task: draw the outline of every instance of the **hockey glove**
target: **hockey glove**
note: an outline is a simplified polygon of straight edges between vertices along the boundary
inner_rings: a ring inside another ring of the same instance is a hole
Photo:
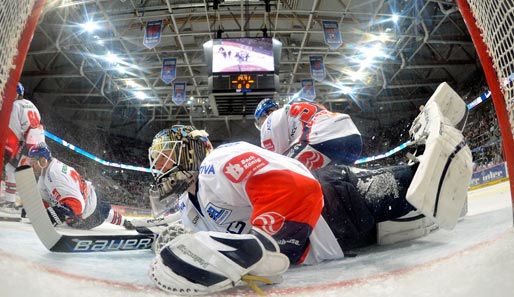
[[[153,242],[153,248],[156,254],[159,253],[163,246],[170,242],[180,235],[184,234],[191,233],[191,231],[187,229],[180,223],[173,223],[165,227],[161,226],[153,227],[147,227],[154,232],[155,228],[163,228],[159,230],[157,239]]]
[[[47,209],[47,213],[53,225],[54,226],[61,225],[65,223],[70,224],[75,221],[76,216],[75,215],[71,208],[64,204],[58,204],[50,208],[49,206]]]
[[[167,244],[161,249],[151,265],[149,273],[152,280],[160,289],[179,295],[205,295],[229,289],[241,284],[245,281],[255,290],[260,291],[253,281],[258,281],[270,284],[274,283],[267,276],[278,276],[284,273],[289,267],[289,259],[284,255],[275,251],[268,251],[255,234],[234,234],[202,231],[200,232],[181,235]],[[275,241],[268,234],[260,234],[268,241],[268,245],[279,249]]]

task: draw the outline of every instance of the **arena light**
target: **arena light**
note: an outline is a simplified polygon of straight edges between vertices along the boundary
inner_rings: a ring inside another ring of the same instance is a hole
[[[146,93],[140,91],[136,91],[135,93],[134,91],[134,96],[138,99],[143,100],[149,97],[145,94]]]
[[[340,89],[343,94],[350,94],[354,91],[353,90],[351,87],[347,86],[341,86]]]
[[[96,22],[89,20],[81,25],[81,26],[86,32],[91,33],[99,29],[100,28],[98,24]]]
[[[118,56],[110,51],[108,51],[104,58],[105,60],[106,61],[112,64],[126,64],[125,62],[121,60]]]
[[[395,23],[397,23],[399,19],[399,16],[397,14],[393,14],[391,20]]]
[[[352,81],[363,80],[365,77],[366,76],[364,72],[360,71],[350,71],[348,74],[350,78]]]
[[[134,89],[138,89],[142,88],[142,86],[136,83],[134,80],[130,79],[131,80],[127,80],[126,83],[127,87],[130,87]]]
[[[126,68],[120,65],[118,65],[117,64],[116,69],[120,74],[125,74],[127,72]]]

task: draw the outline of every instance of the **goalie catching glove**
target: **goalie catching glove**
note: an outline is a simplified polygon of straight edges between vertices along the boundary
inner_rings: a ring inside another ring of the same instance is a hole
[[[205,231],[180,235],[166,245],[162,247],[151,265],[149,274],[153,282],[161,289],[179,295],[203,295],[217,292],[232,288],[246,281],[250,287],[258,292],[261,292],[252,280],[260,281],[269,284],[280,282],[281,276],[289,267],[289,259],[279,252],[279,247],[273,238],[259,229],[253,228],[249,234],[244,235]]]

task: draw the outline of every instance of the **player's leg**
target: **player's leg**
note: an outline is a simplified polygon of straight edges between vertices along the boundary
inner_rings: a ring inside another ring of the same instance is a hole
[[[453,127],[443,124],[441,124],[438,130],[433,132],[426,141],[424,153],[418,157],[420,161],[418,169],[409,188],[407,195],[408,201],[421,211],[424,215],[435,218],[438,225],[443,228],[448,229],[452,229],[455,225],[460,214],[464,206],[472,174],[472,158],[470,150],[466,144],[461,132]]]
[[[20,201],[17,201],[17,196],[16,192],[17,192],[16,182],[14,174],[16,168],[12,164],[8,163],[4,166],[5,170],[5,200],[0,202],[0,207],[6,211],[20,212],[22,207]]]
[[[466,106],[458,95],[446,84],[442,84],[433,95],[411,128],[410,134],[416,144],[424,146],[424,154],[418,157],[419,166],[407,193],[407,200],[426,216],[433,217],[441,228],[452,229],[455,225],[464,207],[472,173],[472,156],[459,127],[455,129],[454,125],[458,125],[465,120]]]
[[[422,189],[418,183],[428,185],[429,178],[435,178],[442,174],[441,168],[435,165],[444,163],[448,165],[458,161],[450,161],[447,157],[452,155],[453,148],[442,149],[440,140],[453,137],[446,133],[439,130],[455,130],[452,136],[458,138],[456,142],[460,142],[459,130],[463,130],[467,117],[467,108],[465,103],[457,93],[446,83],[442,83],[433,94],[414,121],[409,132],[415,144],[423,146],[425,163],[422,160],[421,170],[417,173],[417,177],[411,188],[413,204],[418,207],[431,210],[428,212],[414,211],[403,217],[389,221],[382,222],[377,225],[378,244],[389,244],[423,236],[438,229],[437,221],[444,221],[449,219],[452,223],[448,225],[444,222],[442,227],[452,228],[458,218],[453,212],[446,212],[457,205],[441,205],[444,211],[440,213],[437,220],[433,218],[434,197],[428,199],[424,202],[420,201],[427,197],[421,192],[430,193],[437,193],[438,184],[432,183],[428,188]],[[447,177],[441,176],[440,183],[447,186],[440,189],[442,193],[454,191],[459,187],[448,187],[448,183],[457,180],[455,172],[459,175],[460,166],[453,165],[458,168],[447,168]],[[460,195],[450,195],[449,199],[459,205],[462,198],[466,196]],[[470,161],[464,161],[466,153],[461,153],[456,159],[461,159],[464,164]],[[467,212],[465,203],[459,215],[463,216]],[[464,175],[462,181],[455,182],[465,185],[461,188],[467,188]],[[425,145],[429,137],[432,139],[427,151]]]
[[[344,250],[365,246],[376,242],[376,223],[400,217],[405,215],[415,209],[404,199],[416,166],[400,166],[388,167],[377,170],[367,170],[345,166],[337,166],[328,166],[318,170],[313,173],[320,183],[323,190],[325,203],[322,214]]]

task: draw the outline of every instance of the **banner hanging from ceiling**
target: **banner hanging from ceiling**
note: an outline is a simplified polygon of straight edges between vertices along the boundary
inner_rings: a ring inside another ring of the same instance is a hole
[[[341,35],[339,29],[339,25],[337,21],[326,20],[322,20],[322,25],[326,44],[328,45],[330,49],[335,49],[339,48],[342,44],[342,40]]]
[[[143,42],[144,46],[145,46],[150,49],[154,48],[156,45],[160,43],[161,38],[162,20],[158,20],[160,21],[151,21],[147,22],[145,30],[145,33]]]
[[[325,68],[323,62],[323,57],[321,56],[309,56],[311,74],[312,78],[318,81],[323,81],[326,75],[325,70]]]
[[[316,96],[315,87],[312,79],[304,79],[306,80],[301,80],[301,84],[302,88],[299,95],[300,98],[310,101],[312,101],[314,100]]]
[[[172,100],[175,104],[179,105],[183,104],[186,100],[186,82],[175,82],[174,85],[174,89],[173,93]]]
[[[161,80],[167,84],[170,84],[176,77],[176,65],[177,59],[175,58],[164,58],[163,61],[161,73]]]

